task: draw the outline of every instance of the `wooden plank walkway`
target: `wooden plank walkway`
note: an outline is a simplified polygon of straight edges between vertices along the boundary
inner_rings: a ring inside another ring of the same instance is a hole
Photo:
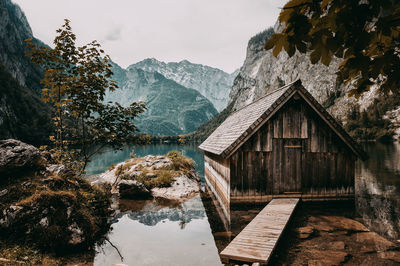
[[[224,263],[228,263],[229,260],[245,262],[258,262],[262,264],[267,264],[274,249],[293,212],[299,201],[299,198],[281,198],[277,199],[273,199],[231,242],[220,254],[221,258]]]

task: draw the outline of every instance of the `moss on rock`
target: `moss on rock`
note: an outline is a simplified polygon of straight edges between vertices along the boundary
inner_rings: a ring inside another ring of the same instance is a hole
[[[58,254],[63,254],[70,251],[86,250],[94,245],[109,229],[108,219],[112,212],[111,207],[111,195],[108,187],[93,187],[85,180],[66,171],[62,171],[69,174],[62,175],[53,170],[61,167],[48,166],[46,170],[41,170],[25,175],[20,175],[16,178],[8,178],[8,181],[0,184],[0,190],[3,194],[0,198],[0,227],[1,243],[7,243],[1,247],[12,245],[19,246],[28,246],[43,252],[54,252]]]

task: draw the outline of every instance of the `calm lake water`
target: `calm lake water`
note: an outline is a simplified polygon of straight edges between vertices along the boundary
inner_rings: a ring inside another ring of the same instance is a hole
[[[110,242],[115,246],[114,248],[109,242],[97,248],[98,253],[95,258],[95,265],[110,265],[120,263],[131,265],[221,265],[217,249],[206,212],[201,198],[198,196],[184,203],[152,201],[126,201],[121,203],[120,212],[114,219],[113,229],[109,235]],[[400,239],[400,143],[388,144],[373,143],[363,145],[370,158],[364,162],[358,161],[356,169],[356,211],[370,229],[393,240]],[[133,148],[136,155],[140,157],[147,155],[163,155],[172,150],[182,151],[183,154],[195,160],[200,177],[204,178],[204,164],[202,151],[198,149],[196,145],[158,144],[134,147],[129,145],[120,151],[109,150],[95,157],[87,168],[87,174],[97,174],[105,171],[110,165],[119,163],[129,158]],[[122,256],[117,253],[117,247]]]

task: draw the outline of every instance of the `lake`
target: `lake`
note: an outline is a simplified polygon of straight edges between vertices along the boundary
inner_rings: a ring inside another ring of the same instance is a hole
[[[123,263],[129,265],[221,265],[216,244],[212,232],[210,222],[216,219],[212,217],[208,218],[201,198],[198,196],[184,203],[152,201],[127,201],[121,202],[120,211],[113,220],[113,229],[109,234],[110,243],[97,247],[97,254],[94,261],[95,265],[110,265],[118,263]],[[370,158],[364,162],[358,161],[356,165],[356,173],[355,188],[356,194],[355,203],[356,212],[370,229],[392,240],[400,239],[400,143],[388,144],[370,143],[362,145]],[[127,146],[119,151],[107,150],[93,158],[87,168],[87,174],[91,175],[103,172],[111,166],[128,159],[133,151],[136,156],[141,157],[149,154],[154,155],[163,155],[172,150],[178,150],[195,161],[198,172],[204,183],[204,163],[202,151],[198,149],[197,145],[158,144],[142,146]],[[121,253],[121,257],[116,249]]]

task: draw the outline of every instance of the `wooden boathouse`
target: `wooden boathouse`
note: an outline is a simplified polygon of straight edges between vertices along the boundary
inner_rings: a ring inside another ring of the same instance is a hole
[[[354,197],[354,186],[355,164],[357,157],[364,159],[366,155],[358,145],[302,85],[300,79],[298,81],[275,90],[232,114],[199,146],[205,153],[205,177],[207,185],[219,201],[225,215],[229,220],[231,204],[237,203],[268,202],[274,198],[285,197],[297,197],[304,200],[345,199]]]

